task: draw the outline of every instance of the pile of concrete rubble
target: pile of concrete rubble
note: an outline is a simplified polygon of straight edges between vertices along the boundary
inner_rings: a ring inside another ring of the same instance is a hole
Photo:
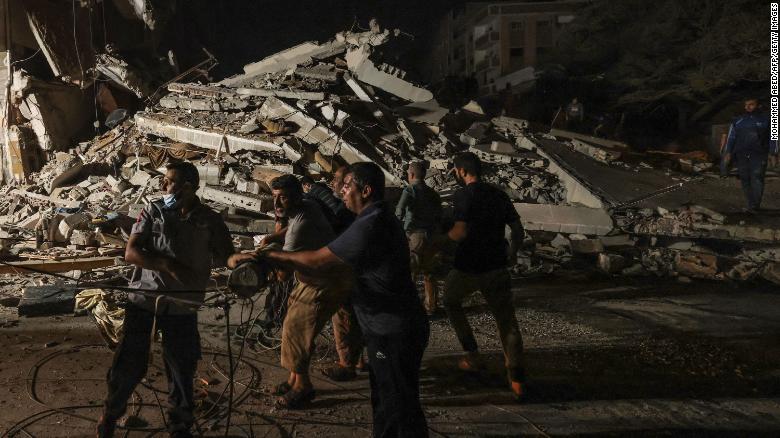
[[[145,204],[160,196],[160,182],[167,162],[172,159],[193,161],[201,173],[200,198],[223,214],[239,249],[254,248],[253,234],[269,232],[274,227],[269,182],[277,176],[289,173],[327,181],[338,166],[359,161],[374,161],[384,170],[388,187],[401,188],[408,163],[420,159],[430,163],[426,182],[442,194],[445,204],[456,185],[447,168],[454,153],[469,150],[479,155],[485,162],[485,179],[503,188],[515,204],[533,241],[514,270],[518,274],[550,273],[570,263],[586,261],[607,274],[637,275],[641,274],[714,279],[750,279],[760,275],[774,282],[780,279],[778,250],[739,250],[725,261],[714,250],[696,245],[692,239],[724,229],[722,215],[695,205],[677,212],[632,210],[629,215],[612,215],[603,203],[538,145],[540,139],[556,139],[556,133],[532,133],[526,121],[485,112],[475,101],[454,110],[441,107],[427,89],[406,79],[406,72],[384,62],[383,47],[399,34],[371,22],[371,30],[361,33],[341,32],[325,43],[306,42],[244,67],[243,73],[216,83],[167,83],[168,94],[128,119],[120,110],[113,129],[67,152],[60,152],[26,182],[0,188],[0,221],[3,254],[23,261],[92,258],[95,264],[78,263],[63,265],[62,270],[114,265],[107,259],[122,252],[131,225]],[[592,138],[571,139],[567,145],[603,163],[617,163],[623,145]],[[657,235],[669,237],[658,243]]]

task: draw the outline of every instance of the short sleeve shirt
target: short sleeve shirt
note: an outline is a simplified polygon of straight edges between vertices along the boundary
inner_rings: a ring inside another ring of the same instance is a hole
[[[320,207],[315,201],[307,200],[303,200],[300,209],[289,219],[285,236],[284,251],[300,251],[320,249],[329,243],[334,237],[334,233],[329,222],[327,220]]]
[[[229,231],[220,215],[199,202],[195,208],[186,215],[182,215],[179,209],[167,209],[160,200],[147,205],[141,213],[132,228],[131,234],[139,236],[141,248],[146,252],[172,258],[190,269],[190,274],[178,281],[166,273],[138,267],[136,266],[128,286],[138,288],[165,291],[187,291],[170,295],[170,296],[197,302],[203,301],[210,277],[212,267],[224,266],[229,256],[235,252]],[[181,314],[193,312],[192,308],[169,301],[162,300],[162,308],[157,309],[159,314]],[[131,293],[129,297],[131,302],[148,310],[154,310],[154,298]]]
[[[481,273],[501,268],[507,266],[507,256],[508,246],[505,236],[505,226],[520,220],[519,216],[506,193],[494,186],[481,182],[476,182],[459,189],[454,196],[454,220],[466,222],[467,230],[467,237],[459,243],[455,254],[454,267],[460,271],[472,273]]]
[[[408,243],[400,222],[388,208],[383,201],[370,204],[343,233],[327,246],[340,259],[351,267],[356,275],[357,287],[352,300],[356,315],[363,331],[370,335],[391,335],[400,333],[409,326],[409,321],[417,321],[422,313],[422,308],[411,278]]]

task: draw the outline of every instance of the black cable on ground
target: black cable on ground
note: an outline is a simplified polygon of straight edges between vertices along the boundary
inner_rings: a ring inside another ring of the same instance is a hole
[[[67,354],[77,353],[86,348],[105,348],[105,345],[93,344],[87,344],[53,352],[43,357],[29,370],[27,378],[27,391],[30,399],[48,409],[31,415],[21,420],[4,433],[0,437],[13,436],[24,428],[29,426],[47,417],[58,413],[93,423],[96,421],[94,417],[90,417],[73,412],[77,410],[101,408],[99,405],[79,405],[59,407],[52,407],[48,405],[38,397],[36,388],[37,376],[40,369],[55,357]],[[234,370],[242,363],[251,371],[251,381],[246,385],[248,389],[240,393],[233,401],[229,400],[232,409],[246,400],[249,396],[249,388],[259,381],[260,372],[252,363],[240,358],[236,362]],[[164,430],[164,428],[125,428],[126,430],[145,431],[152,433],[157,433]],[[156,407],[152,403],[141,403],[135,405],[138,410],[142,407]],[[226,355],[226,353],[211,350],[210,354],[217,355]],[[145,384],[144,386],[155,392],[158,390]]]

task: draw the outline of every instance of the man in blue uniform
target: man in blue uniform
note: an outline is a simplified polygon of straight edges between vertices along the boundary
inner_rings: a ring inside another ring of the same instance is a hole
[[[723,169],[727,168],[728,163],[732,160],[736,160],[740,180],[747,202],[747,212],[755,213],[760,207],[764,186],[764,178],[766,170],[768,164],[774,166],[777,162],[778,147],[777,142],[769,139],[769,119],[768,115],[760,111],[760,105],[757,98],[747,98],[744,103],[745,113],[733,122],[729,131],[723,157]]]
[[[128,286],[156,293],[143,294],[130,293],[124,320],[124,334],[114,354],[113,362],[107,374],[108,393],[105,400],[103,414],[97,428],[97,437],[113,437],[117,420],[125,414],[129,397],[147,372],[151,336],[154,326],[162,332],[162,354],[169,387],[168,431],[172,437],[192,437],[190,429],[194,422],[193,379],[201,352],[197,321],[197,306],[192,307],[175,300],[180,299],[193,303],[203,303],[212,268],[225,265],[234,252],[231,236],[221,216],[200,202],[196,194],[199,184],[199,175],[194,165],[186,162],[175,162],[168,165],[163,182],[164,198],[146,206],[133,226],[126,249],[125,261],[136,266]]]

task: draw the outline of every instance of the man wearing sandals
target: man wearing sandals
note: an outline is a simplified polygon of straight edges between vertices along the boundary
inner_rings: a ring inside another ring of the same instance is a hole
[[[356,277],[357,285],[352,301],[368,350],[371,365],[369,369],[374,437],[428,437],[427,426],[419,400],[419,369],[429,334],[429,324],[411,278],[408,242],[401,224],[384,200],[385,176],[377,164],[364,162],[352,164],[346,173],[342,193],[346,207],[358,215],[355,222],[331,243],[315,251],[287,252],[268,251],[258,255],[276,264],[324,276],[333,270],[343,267],[351,267]]]
[[[274,391],[279,397],[276,402],[278,408],[297,409],[309,402],[316,396],[309,374],[310,361],[315,339],[329,319],[351,291],[352,284],[350,274],[344,270],[325,276],[314,277],[301,269],[295,269],[295,284],[289,298],[287,313],[282,326],[281,365],[290,372],[287,380],[277,385]],[[316,201],[304,200],[302,185],[294,175],[283,175],[272,180],[271,185],[276,217],[287,219],[283,251],[303,251],[317,249],[329,243],[335,237],[332,229]],[[251,254],[231,259],[232,266],[244,259],[253,258]]]

